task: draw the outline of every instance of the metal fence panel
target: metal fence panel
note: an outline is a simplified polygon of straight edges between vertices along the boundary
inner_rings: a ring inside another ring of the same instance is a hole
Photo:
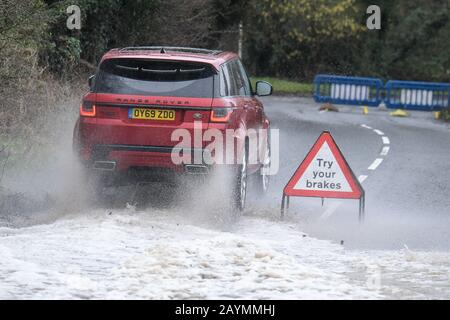
[[[430,111],[439,110],[450,106],[450,83],[435,83],[408,81],[390,81],[384,86],[382,80],[376,78],[350,77],[330,75],[316,75],[314,82],[314,98],[317,103],[328,103],[361,106],[359,105],[378,106],[382,101],[389,108]]]
[[[351,77],[327,75],[316,75],[314,82],[314,98],[316,102],[323,103],[327,103],[351,105],[357,105],[378,106],[381,102],[381,91],[383,88],[383,84],[381,80],[376,78]]]
[[[444,83],[431,83],[423,82],[401,81],[388,81],[386,85],[386,106],[389,108],[404,109],[430,111],[437,110],[441,110],[441,109],[449,106],[450,102],[450,84]]]

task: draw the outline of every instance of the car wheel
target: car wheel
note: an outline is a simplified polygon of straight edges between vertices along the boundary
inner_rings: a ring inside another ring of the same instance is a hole
[[[242,159],[242,163],[238,167],[236,178],[235,188],[234,193],[234,204],[236,209],[241,212],[245,209],[246,199],[247,194],[248,176],[248,153],[247,148],[243,152]]]

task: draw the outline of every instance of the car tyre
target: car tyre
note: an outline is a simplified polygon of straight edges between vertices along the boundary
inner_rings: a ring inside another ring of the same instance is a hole
[[[270,143],[270,139],[268,136],[266,150],[262,163],[262,165],[257,175],[258,175],[257,180],[257,187],[259,192],[262,193],[267,193],[270,183],[270,177],[268,173],[271,163],[271,154]]]
[[[237,166],[236,180],[234,184],[234,190],[233,194],[234,198],[234,206],[237,211],[240,212],[244,211],[246,203],[247,194],[248,180],[248,148],[245,148],[242,154],[241,163]]]

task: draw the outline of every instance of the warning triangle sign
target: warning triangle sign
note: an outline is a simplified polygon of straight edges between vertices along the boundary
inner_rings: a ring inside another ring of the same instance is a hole
[[[332,198],[359,199],[362,197],[364,192],[359,182],[356,178],[336,143],[329,132],[323,132],[294,174],[284,189],[284,195],[289,196]]]

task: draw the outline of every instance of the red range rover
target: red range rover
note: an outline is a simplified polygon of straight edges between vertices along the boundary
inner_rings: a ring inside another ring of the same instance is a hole
[[[233,178],[233,202],[237,210],[244,210],[249,175],[256,174],[260,188],[265,191],[268,185],[267,167],[270,163],[269,123],[262,104],[256,97],[272,94],[272,88],[269,83],[261,81],[257,83],[255,92],[240,60],[235,53],[202,49],[171,47],[130,47],[119,49],[113,49],[104,55],[94,76],[89,79],[90,92],[84,96],[80,109],[80,115],[74,129],[74,149],[90,177],[100,177],[103,183],[111,185],[137,178],[148,179],[153,173],[206,174],[224,162]],[[211,150],[212,135],[218,140],[220,135],[230,138],[223,145],[222,155],[218,153],[219,148]],[[209,161],[205,161],[205,154],[209,154]]]

